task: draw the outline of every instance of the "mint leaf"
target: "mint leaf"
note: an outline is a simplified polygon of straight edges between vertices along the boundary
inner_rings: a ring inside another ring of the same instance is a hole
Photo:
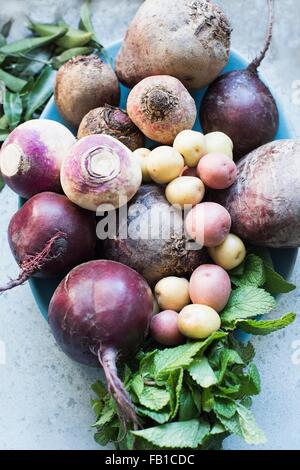
[[[189,366],[188,370],[191,376],[195,382],[199,385],[204,388],[208,388],[217,383],[218,379],[217,378],[206,357],[202,357],[201,359],[193,361],[191,365]]]
[[[153,351],[145,353],[144,352],[140,352],[137,357],[140,361],[140,374],[144,377],[153,377],[155,373],[155,369],[154,362],[155,356],[158,351],[159,350],[153,350]]]
[[[284,328],[288,326],[294,322],[296,318],[296,313],[290,313],[280,318],[273,320],[268,320],[262,321],[258,320],[249,320],[238,322],[238,327],[244,331],[253,335],[260,335],[262,336],[270,334]]]
[[[212,389],[206,388],[208,389],[203,389],[201,400],[201,404],[204,412],[210,413],[212,410],[214,406],[214,396],[211,390]]]
[[[249,254],[245,260],[242,274],[230,274],[231,280],[234,285],[239,287],[248,286],[260,287],[263,286],[266,280],[263,260],[259,257],[253,254]]]
[[[192,419],[197,416],[199,415],[198,410],[194,402],[194,400],[192,394],[187,388],[183,388],[180,395],[179,406],[179,421],[186,421]]]
[[[229,419],[233,417],[235,414],[237,410],[237,403],[233,400],[228,398],[216,396],[214,404],[213,409],[219,417],[220,414],[221,416]]]
[[[169,392],[170,396],[170,409],[171,407],[170,419],[174,418],[176,415],[178,411],[180,400],[180,396],[182,388],[183,382],[183,369],[179,369],[179,370],[172,372],[169,377],[167,381],[167,388]]]
[[[132,434],[140,438],[144,439],[158,447],[163,448],[171,448],[175,449],[188,448],[197,448],[202,442],[204,438],[208,435],[210,428],[208,423],[201,419],[197,420],[193,420],[170,423],[138,431],[132,431]]]
[[[262,289],[251,286],[241,287],[234,290],[232,292],[227,305],[221,315],[222,327],[230,329],[234,329],[236,320],[244,319],[254,317],[268,313],[276,307],[276,301],[270,294]]]
[[[158,411],[165,407],[170,401],[170,396],[169,392],[161,388],[156,387],[152,386],[144,386],[142,393],[138,395],[139,401],[143,406],[149,409],[154,411]]]
[[[247,374],[243,375],[240,377],[241,385],[239,392],[237,395],[241,398],[248,396],[258,395],[260,393],[261,389],[260,375],[256,366],[253,362],[252,364],[249,365],[248,369]]]
[[[264,285],[264,289],[274,295],[282,293],[288,293],[294,290],[296,287],[294,284],[290,283],[283,278],[279,273],[275,272],[273,268],[269,265],[265,264],[264,268],[266,281]]]
[[[242,365],[243,361],[239,355],[235,350],[231,349],[224,349],[221,351],[220,358],[220,369],[218,373],[218,383],[222,383],[225,374],[228,367],[235,364],[239,364]]]
[[[158,411],[153,411],[146,408],[139,407],[138,410],[138,414],[151,418],[154,421],[160,424],[163,424],[169,420],[169,415],[170,415],[169,411],[162,411],[164,410]]]
[[[98,381],[96,383],[91,386],[91,387],[94,392],[100,399],[104,399],[107,394],[107,392],[106,388],[102,382]]]
[[[103,409],[100,417],[93,426],[94,427],[101,427],[110,422],[114,416],[116,412],[114,408],[111,404],[112,403],[108,402]]]
[[[229,342],[232,348],[235,349],[245,364],[249,364],[253,359],[255,356],[255,350],[251,342],[249,342],[246,344],[238,340],[231,335],[229,338]]]
[[[242,432],[240,424],[239,417],[237,413],[233,416],[231,418],[227,418],[216,412],[216,414],[218,418],[221,423],[229,433],[242,437]]]
[[[237,410],[238,415],[239,419],[239,422],[243,438],[245,439],[246,443],[251,444],[256,444],[254,445],[262,444],[266,442],[265,436],[263,432],[257,425],[253,415],[251,411],[242,405],[238,403]]]

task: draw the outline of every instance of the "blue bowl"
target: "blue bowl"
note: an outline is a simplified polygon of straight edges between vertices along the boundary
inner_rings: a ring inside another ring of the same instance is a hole
[[[62,278],[58,278],[49,280],[33,278],[30,282],[31,289],[37,305],[43,316],[47,319],[48,306],[55,289]],[[298,249],[279,249],[270,251],[273,259],[276,270],[282,274],[286,279],[290,276],[293,270],[297,256]],[[294,138],[294,134],[288,123],[278,99],[276,99],[278,105],[280,117],[280,124],[278,132],[276,136],[276,140]],[[53,98],[52,98],[47,105],[44,110],[41,118],[53,120],[57,121],[67,126],[75,133],[74,129],[70,128],[60,115],[58,111]],[[244,69],[248,63],[236,52],[232,51],[230,55],[230,60],[224,72],[240,69]],[[107,49],[108,55],[114,60],[122,42],[117,42]],[[121,101],[120,106],[125,109],[129,89],[121,85]],[[198,110],[206,89],[192,93],[197,105]],[[194,129],[200,131],[201,127],[198,117]],[[148,141],[149,146],[152,141]]]

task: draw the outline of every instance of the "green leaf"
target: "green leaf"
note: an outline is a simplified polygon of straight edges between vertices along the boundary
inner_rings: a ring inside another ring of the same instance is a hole
[[[231,280],[234,285],[239,287],[248,286],[260,287],[264,285],[266,279],[265,276],[264,263],[262,259],[254,254],[247,255],[244,265],[243,272],[241,275],[231,275]]]
[[[240,397],[257,395],[260,393],[261,389],[261,385],[259,372],[255,364],[253,363],[249,365],[247,374],[240,377],[241,385],[240,390],[238,394]]]
[[[199,419],[200,420],[193,420],[169,423],[139,431],[132,431],[132,434],[136,436],[144,439],[160,448],[170,448],[174,449],[189,448],[197,448],[202,442],[204,438],[208,435],[210,428],[209,424],[203,420]]]
[[[214,340],[222,338],[226,336],[226,333],[218,331],[219,332],[214,333],[204,341],[191,342],[174,348],[168,348],[158,352],[155,356],[154,360],[155,370],[155,376],[158,378],[162,378],[167,375],[171,372],[180,368],[184,368],[188,367],[193,360],[194,356],[204,352],[205,350]]]
[[[238,403],[237,410],[238,415],[239,419],[239,422],[243,438],[245,439],[246,443],[256,445],[265,443],[266,439],[264,433],[258,427],[251,411],[242,405]]]
[[[9,134],[9,132],[5,130],[0,130],[0,142],[4,142],[8,136]]]
[[[3,180],[1,174],[0,177],[0,193],[2,191],[5,185],[4,181]]]
[[[188,369],[189,372],[194,381],[199,385],[204,388],[208,388],[217,383],[218,379],[217,378],[206,357],[202,357],[202,358],[198,360],[194,360]]]
[[[78,56],[79,55],[88,55],[92,53],[94,49],[91,47],[76,47],[78,48],[73,48],[65,51],[52,59],[52,66],[56,69],[60,68],[61,66],[62,65],[74,57]]]
[[[194,418],[198,416],[199,414],[198,410],[194,402],[194,400],[192,394],[187,388],[183,388],[180,395],[179,404],[179,415],[178,420],[181,421],[186,421]]]
[[[142,376],[139,374],[135,374],[130,383],[130,387],[139,399],[139,396],[143,393],[144,387],[144,382]]]
[[[62,37],[55,41],[58,46],[63,48],[66,49],[70,49],[80,47],[82,47],[88,44],[92,38],[93,34],[94,33],[79,30],[73,28],[69,28],[66,34]]]
[[[157,352],[157,350],[152,350],[154,351],[148,352],[147,353],[141,352],[138,356],[139,361],[140,359],[140,373],[143,377],[148,378],[153,378],[155,374],[155,364],[154,366],[155,359]]]
[[[101,400],[104,399],[107,394],[107,390],[103,383],[99,381],[96,382],[96,383],[91,386],[91,387],[94,392]]]
[[[294,284],[290,283],[284,279],[281,275],[273,270],[273,268],[266,264],[264,265],[266,281],[264,285],[264,289],[274,295],[282,293],[288,293],[294,290],[295,290],[296,286]]]
[[[218,418],[221,423],[229,433],[242,437],[242,432],[239,419],[239,415],[237,413],[233,416],[230,418],[226,418],[226,417],[221,415],[221,414],[216,413],[216,414]]]
[[[25,86],[27,82],[24,80],[8,73],[1,69],[0,70],[0,80],[4,82],[5,86],[10,90],[14,92],[20,92]]]
[[[29,51],[36,48],[41,47],[53,42],[58,38],[66,33],[67,29],[62,27],[61,27],[58,33],[50,36],[42,37],[34,37],[18,40],[3,46],[0,49],[0,53],[4,54],[8,56],[12,54],[16,54]]]
[[[154,411],[158,411],[165,407],[170,401],[170,396],[169,392],[161,388],[156,387],[152,386],[144,386],[142,393],[138,397],[141,404],[145,407],[149,409]]]
[[[30,52],[29,54],[19,54],[24,59],[25,63],[25,67],[23,69],[21,73],[23,77],[33,78],[42,71],[45,65],[50,65],[50,59],[52,55],[51,51],[46,48],[40,48]]]
[[[156,411],[150,410],[147,408],[138,407],[138,414],[151,418],[154,421],[160,424],[163,424],[167,422],[170,414],[169,411],[159,410],[161,411]]]
[[[13,23],[13,19],[10,19],[2,25],[1,30],[1,35],[5,37],[6,38],[8,37]]]
[[[4,114],[0,119],[0,130],[7,130],[9,125],[7,117]]]
[[[258,335],[262,336],[267,335],[287,327],[295,321],[296,317],[296,313],[290,313],[278,319],[272,320],[264,320],[266,321],[258,320],[250,320],[242,321],[238,323],[238,327],[244,331],[253,335]]]
[[[230,335],[229,338],[229,343],[231,346],[233,350],[234,348],[245,364],[249,364],[253,359],[255,356],[255,350],[251,342],[245,343],[238,340],[232,335]]]
[[[242,359],[236,351],[232,349],[224,349],[221,351],[220,358],[220,369],[218,373],[218,383],[222,382],[228,367],[235,364],[243,364],[243,360]]]
[[[250,317],[254,317],[268,313],[276,307],[276,301],[270,294],[262,289],[251,286],[241,287],[234,290],[232,292],[227,305],[221,315],[222,326],[231,329],[235,327],[236,320],[245,319]]]
[[[211,390],[212,389],[206,388],[208,389],[203,389],[201,400],[202,407],[204,412],[210,413],[212,410],[214,406],[214,396]]]
[[[4,95],[4,99],[3,106],[5,114],[6,117],[10,128],[13,129],[19,124],[23,110],[22,101],[19,93],[12,93],[8,91],[6,91]]]
[[[50,66],[46,66],[42,71],[38,77],[33,87],[28,96],[27,103],[27,108],[25,116],[26,121],[30,119],[36,110],[40,108],[50,97],[52,95],[55,79],[55,72]]]
[[[106,403],[105,406],[101,412],[101,414],[99,418],[93,426],[94,427],[101,427],[111,422],[111,421],[116,413],[115,408],[112,406],[110,401]]]
[[[176,415],[178,411],[180,402],[180,396],[182,388],[183,382],[183,369],[178,369],[180,370],[173,371],[170,375],[167,381],[167,388],[169,392],[170,400],[170,419],[173,419]]]
[[[232,418],[235,414],[237,410],[237,405],[236,401],[233,400],[228,398],[216,396],[213,408],[216,413],[219,417],[219,415],[228,419]]]
[[[95,33],[94,28],[92,23],[91,12],[91,0],[85,0],[85,1],[81,8],[79,28],[85,31],[92,33],[92,38],[99,47],[102,48],[102,46],[97,37]]]

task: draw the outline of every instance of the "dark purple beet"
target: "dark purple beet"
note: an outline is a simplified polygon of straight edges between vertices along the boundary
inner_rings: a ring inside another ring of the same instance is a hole
[[[269,89],[260,79],[258,75],[258,69],[270,45],[272,35],[274,16],[274,0],[268,0],[269,6],[269,25],[264,47],[258,57],[244,70],[233,71],[225,74],[216,79],[209,87],[202,101],[200,112],[201,123],[205,133],[220,131],[225,133],[233,140],[235,157],[239,158],[264,144],[274,140],[279,124],[279,116],[276,103]]]
[[[94,258],[96,241],[95,221],[93,214],[80,208],[68,200],[65,196],[49,192],[44,192],[34,196],[23,205],[12,218],[8,230],[8,237],[11,250],[21,270],[18,278],[0,289],[0,293],[22,284],[32,276],[49,278],[63,275],[75,266],[83,262]]]
[[[153,298],[151,290],[145,280],[137,272],[122,264],[106,260],[100,260],[86,263],[73,269],[60,284],[56,290],[49,306],[49,322],[54,335],[57,342],[66,354],[76,361],[89,365],[96,365],[100,363],[104,370],[109,390],[116,400],[119,408],[120,414],[124,421],[130,421],[137,424],[137,419],[134,408],[122,382],[118,377],[116,365],[117,360],[135,352],[145,337],[148,331],[153,309]]]

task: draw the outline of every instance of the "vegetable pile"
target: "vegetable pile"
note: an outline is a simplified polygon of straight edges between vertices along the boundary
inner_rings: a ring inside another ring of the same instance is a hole
[[[268,248],[300,247],[299,141],[272,142],[278,127],[278,115],[275,100],[258,76],[257,70],[270,45],[273,21],[273,1],[269,0],[269,29],[264,49],[246,71],[238,71],[216,78],[229,59],[230,25],[223,12],[210,1],[177,1],[145,0],[130,26],[117,59],[116,70],[98,56],[102,48],[93,30],[87,1],[83,4],[79,29],[70,28],[63,20],[56,25],[29,22],[34,37],[8,44],[0,37],[1,78],[5,84],[3,115],[0,120],[4,143],[0,152],[0,168],[5,182],[18,195],[28,199],[12,218],[8,231],[10,247],[20,268],[19,277],[0,288],[0,294],[23,283],[32,277],[57,278],[57,287],[49,306],[48,319],[55,339],[65,353],[80,363],[102,367],[107,384],[95,383],[96,440],[101,446],[113,441],[119,449],[221,449],[223,440],[231,434],[242,436],[250,445],[265,442],[250,410],[253,397],[260,392],[259,372],[253,362],[254,347],[241,338],[241,334],[265,335],[286,327],[294,321],[296,314],[290,313],[278,319],[260,318],[275,309],[277,294],[291,292],[295,287],[275,272]],[[56,108],[73,132],[63,125],[52,121],[34,119],[54,89]],[[189,89],[208,85],[201,109],[205,133],[193,130],[198,109]],[[125,110],[119,108],[120,92],[118,79],[131,87]]]

